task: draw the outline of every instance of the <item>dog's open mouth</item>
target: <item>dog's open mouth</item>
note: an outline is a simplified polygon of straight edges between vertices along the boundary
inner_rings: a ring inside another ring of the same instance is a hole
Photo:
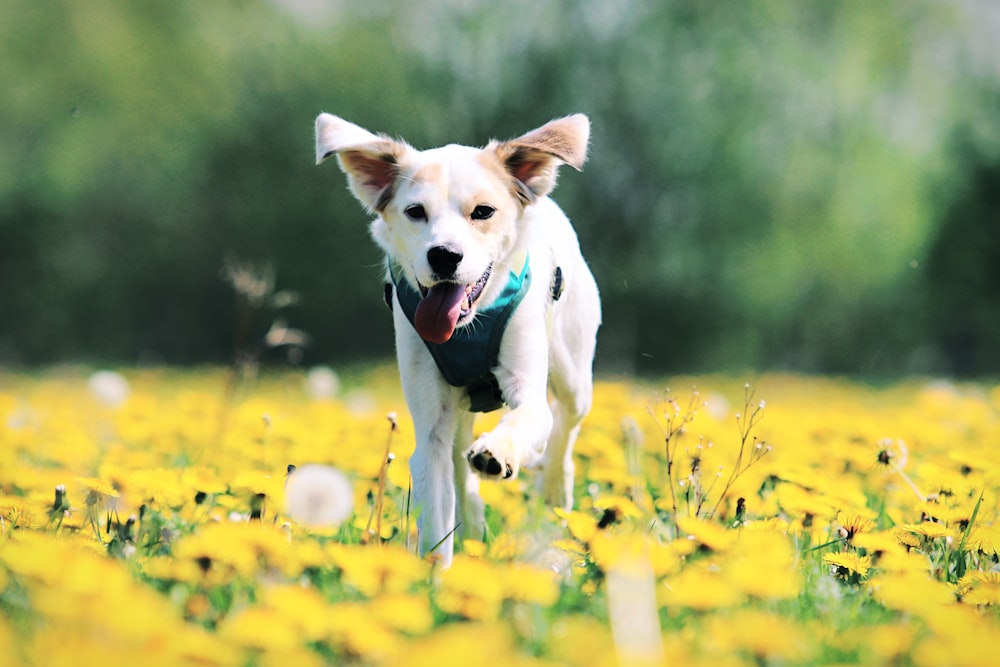
[[[490,276],[492,267],[488,267],[481,277],[475,283],[467,284],[446,281],[437,283],[429,287],[419,285],[422,298],[417,307],[414,316],[414,325],[418,333],[425,341],[440,344],[448,341],[454,333],[455,329],[471,317],[474,305],[481,295]]]

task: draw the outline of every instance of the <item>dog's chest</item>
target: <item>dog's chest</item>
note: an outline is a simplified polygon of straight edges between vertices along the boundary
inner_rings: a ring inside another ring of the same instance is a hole
[[[504,288],[499,297],[486,307],[479,310],[473,322],[456,330],[449,341],[440,344],[424,341],[444,379],[453,386],[465,388],[470,398],[470,412],[487,412],[503,407],[504,399],[492,370],[497,366],[501,341],[511,316],[520,304],[531,285],[531,274],[528,260],[526,256],[521,273],[510,272]],[[412,325],[421,296],[402,276],[401,271],[390,262],[390,272],[393,282],[391,287],[403,312]]]

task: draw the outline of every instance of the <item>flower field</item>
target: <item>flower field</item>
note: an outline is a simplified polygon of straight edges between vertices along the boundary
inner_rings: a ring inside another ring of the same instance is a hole
[[[576,448],[576,507],[570,512],[548,509],[537,498],[532,470],[510,482],[483,484],[488,530],[481,540],[465,539],[452,567],[443,571],[414,553],[415,508],[409,505],[407,459],[413,448],[412,428],[392,368],[376,368],[343,375],[281,371],[233,384],[224,370],[131,370],[93,375],[78,369],[0,377],[0,664],[12,667],[74,665],[464,665],[488,662],[503,665],[982,665],[995,663],[1000,639],[1000,386],[917,381],[877,388],[829,379],[768,375],[745,382],[729,377],[672,378],[666,383],[601,380]],[[499,417],[490,413],[476,424],[483,431]]]

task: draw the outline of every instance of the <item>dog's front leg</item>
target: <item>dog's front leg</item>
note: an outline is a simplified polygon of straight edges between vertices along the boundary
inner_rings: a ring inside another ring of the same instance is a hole
[[[522,465],[535,465],[541,461],[553,424],[553,417],[548,405],[547,392],[548,360],[547,339],[543,323],[538,331],[533,329],[540,325],[537,317],[535,321],[512,321],[501,346],[500,365],[494,372],[507,405],[511,408],[493,430],[480,436],[465,453],[469,463],[478,473],[487,478],[504,479],[516,476]]]
[[[412,506],[417,513],[418,545],[420,555],[436,558],[445,566],[451,565],[453,550],[453,535],[455,528],[456,497],[453,452],[459,421],[459,399],[455,390],[444,381],[427,349],[396,305],[394,309],[397,351],[401,381],[408,408],[413,421],[416,445],[409,462],[412,481]]]
[[[414,422],[417,438],[416,448],[409,462],[413,486],[412,491],[413,505],[418,513],[417,519],[419,552],[422,556],[430,556],[446,567],[451,563],[453,551],[453,534],[455,530],[456,502],[452,450],[454,423],[441,414],[442,418],[434,425],[418,423],[416,417]]]

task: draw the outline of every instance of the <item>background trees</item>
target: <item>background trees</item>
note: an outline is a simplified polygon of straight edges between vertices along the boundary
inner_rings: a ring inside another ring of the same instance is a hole
[[[599,366],[622,371],[702,370],[752,367],[869,374],[916,372],[996,373],[1000,368],[1000,230],[996,229],[1000,172],[1000,19],[987,1],[821,4],[778,2],[696,4],[666,1],[465,3],[313,2],[125,3],[91,0],[78,3],[5,3],[0,9],[0,204],[0,362],[26,364],[69,360],[197,362],[225,360],[233,352],[234,296],[219,274],[227,253],[275,267],[278,287],[297,291],[302,299],[284,315],[312,337],[307,360],[336,362],[385,356],[393,344],[381,296],[378,254],[336,168],[313,168],[311,121],[323,109],[426,147],[515,135],[555,116],[582,110],[594,121],[591,160],[582,174],[565,174],[556,195],[575,222],[606,299]]]

